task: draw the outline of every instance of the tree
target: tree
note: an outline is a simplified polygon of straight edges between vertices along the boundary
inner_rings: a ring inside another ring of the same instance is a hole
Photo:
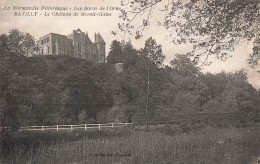
[[[124,64],[123,67],[124,71],[130,72],[136,67],[137,59],[138,58],[137,55],[137,51],[134,49],[132,44],[130,43],[132,42],[125,42],[127,43],[123,43],[123,47],[122,51],[123,55],[123,60],[122,60]]]
[[[196,62],[191,60],[189,55],[185,54],[184,55],[176,54],[174,59],[170,62],[170,69],[169,67],[170,78],[169,78],[172,84],[171,86],[175,85],[176,86],[173,86],[178,88],[176,92],[182,91],[183,92],[187,94],[191,94],[196,95],[200,105],[202,105],[207,101],[209,96],[208,89],[208,88],[205,83],[201,78],[203,74],[202,73],[200,67],[196,66]]]
[[[159,25],[163,26],[168,30],[174,44],[184,44],[189,43],[193,45],[193,49],[189,54],[196,60],[204,58],[203,64],[207,64],[207,60],[209,56],[213,55],[221,59],[225,59],[229,56],[229,52],[234,50],[235,47],[243,40],[249,40],[247,41],[255,40],[253,57],[254,61],[259,61],[259,52],[257,47],[259,47],[259,23],[260,12],[259,14],[260,2],[257,0],[186,0],[188,1],[180,0],[167,1],[157,0],[148,1],[144,0],[125,0],[120,4],[123,6],[120,17],[123,21],[123,23],[119,23],[118,27],[121,32],[129,33],[136,36],[138,40],[142,35],[144,30],[148,28],[151,24],[154,15],[164,15],[164,19],[157,20]]]
[[[239,110],[238,101],[236,95],[237,97],[236,92],[236,88],[231,88],[231,89],[226,88],[221,94],[219,98],[218,96],[217,98],[222,105],[221,104],[221,108],[217,111],[219,112],[230,113],[237,113]]]
[[[26,61],[24,47],[30,48],[29,44],[25,44],[25,41],[23,37],[23,33],[15,29],[9,31],[9,35],[3,34],[0,37],[0,63],[1,67],[0,72],[0,82],[1,88],[0,86],[1,114],[1,123],[3,127],[10,127],[12,131],[15,131],[19,128],[20,124],[18,115],[22,113],[18,110],[24,109],[28,106],[30,101],[28,97],[30,90],[28,83],[30,83],[33,79],[29,78],[24,69],[25,59]]]
[[[159,46],[154,39],[150,37],[146,40],[144,49],[143,50],[143,63],[146,74],[145,76],[146,78],[146,87],[145,94],[146,92],[145,105],[146,124],[146,125],[148,129],[148,108],[150,107],[150,103],[151,87],[151,81],[152,71],[162,66],[163,60],[164,62],[165,57],[162,52],[162,47],[159,43]]]
[[[258,30],[258,32],[256,36],[256,40],[255,38],[253,45],[254,43],[253,52],[254,53],[250,54],[250,59],[249,57],[248,61],[251,66],[251,67],[256,68],[254,67],[258,66],[260,58],[260,32],[259,32],[260,30]],[[258,72],[260,73],[259,70]]]
[[[259,105],[259,96],[257,96],[257,91],[253,87],[253,86],[248,83],[247,79],[247,75],[245,70],[240,70],[234,73],[228,73],[222,72],[215,75],[209,73],[203,76],[202,77],[204,81],[207,85],[210,98],[204,107],[206,109],[214,104],[212,101],[217,101],[222,105],[214,112],[236,113],[240,113],[243,118],[248,118],[248,121],[253,118],[248,116],[251,114],[257,116],[257,109]]]
[[[221,103],[217,100],[209,100],[207,103],[202,106],[202,108],[203,112],[208,113],[216,113],[223,112],[221,111],[222,109]]]
[[[184,92],[180,92],[176,95],[174,103],[175,111],[181,113],[195,113],[199,111],[199,104],[197,98],[198,97],[191,94],[187,93],[189,94],[182,93]]]
[[[200,68],[196,66],[196,62],[192,62],[189,56],[184,54],[185,55],[176,54],[174,59],[170,62],[171,67],[174,69],[172,70],[177,72],[176,73],[184,77],[189,76],[193,76],[193,77],[203,74],[200,72]]]
[[[120,107],[114,107],[110,109],[107,114],[108,120],[111,122],[119,123],[122,122],[127,122],[126,110],[125,112],[124,108]]]
[[[114,40],[111,45],[110,50],[110,51],[107,58],[107,62],[112,64],[121,63],[123,62],[122,50],[122,46],[120,42],[116,40]]]
[[[130,120],[134,117],[134,121],[141,123],[139,119],[143,118],[144,123],[152,114],[152,112],[148,113],[148,108],[151,112],[158,102],[153,101],[159,98],[156,96],[163,79],[161,78],[162,64],[165,57],[162,53],[162,49],[161,45],[157,44],[155,40],[150,37],[146,42],[144,48],[138,51],[134,49],[131,42],[123,43],[123,56],[124,66],[123,64],[124,72],[117,75],[116,82],[115,92],[116,96],[115,97],[117,102],[114,106],[118,106],[121,108],[126,108],[127,119]],[[136,113],[140,112],[144,114],[143,116],[145,116],[145,111],[147,111],[146,117],[137,117]],[[135,110],[129,106],[136,106]],[[143,110],[139,112],[137,109]],[[122,104],[118,104],[119,101]],[[137,56],[137,51],[139,53]]]
[[[164,62],[165,56],[163,54],[162,50],[162,46],[160,44],[158,45],[155,40],[151,37],[147,39],[145,43],[145,46],[143,51],[145,55],[149,60],[147,61],[148,63],[147,67],[148,65],[149,67],[150,62],[151,62],[157,66],[158,68],[162,66],[163,60]]]
[[[25,54],[27,57],[35,51],[37,51],[37,48],[39,47],[36,46],[34,37],[28,33],[25,33],[23,36],[23,41],[22,43],[23,49],[25,53]]]
[[[35,40],[33,36],[32,36],[28,33],[24,33],[20,31],[17,29],[11,29],[9,32],[7,43],[7,46],[10,51],[17,54],[25,56],[29,56],[32,53],[35,46]]]

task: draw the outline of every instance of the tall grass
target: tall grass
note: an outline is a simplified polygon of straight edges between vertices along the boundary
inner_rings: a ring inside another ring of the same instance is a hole
[[[64,140],[60,142],[56,141],[50,145],[44,144],[37,147],[37,149],[27,151],[26,155],[21,155],[22,153],[18,151],[10,157],[11,156],[5,158],[5,162],[16,163],[63,163],[93,163],[97,164],[112,163],[156,163],[168,163],[185,164],[189,163],[196,164],[210,163],[223,164],[244,164],[248,162],[253,154],[258,152],[258,150],[254,142],[260,140],[260,136],[258,136],[257,132],[248,132],[244,130],[228,129],[215,129],[207,128],[186,134],[180,133],[172,135],[163,133],[155,130],[146,132],[144,131],[119,130],[119,131],[85,133],[81,132],[67,132],[68,134],[73,136],[78,133],[78,139],[74,139]]]

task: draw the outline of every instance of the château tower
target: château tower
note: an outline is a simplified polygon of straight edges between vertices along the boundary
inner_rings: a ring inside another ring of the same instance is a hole
[[[96,34],[95,35],[95,43],[97,46],[98,54],[98,58],[99,56],[98,62],[105,62],[105,47],[106,43],[105,42],[100,34],[100,33]]]

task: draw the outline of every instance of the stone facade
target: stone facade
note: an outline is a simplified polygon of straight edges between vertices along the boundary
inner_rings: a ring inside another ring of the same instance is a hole
[[[95,34],[95,41],[93,44],[92,42],[88,36],[88,34],[83,32],[79,29],[77,30],[73,30],[73,32],[67,36],[53,33],[50,33],[40,38],[39,39],[37,43],[39,48],[39,55],[68,55],[74,57],[91,61],[100,62],[105,62],[105,46],[106,44],[104,40],[100,34]]]

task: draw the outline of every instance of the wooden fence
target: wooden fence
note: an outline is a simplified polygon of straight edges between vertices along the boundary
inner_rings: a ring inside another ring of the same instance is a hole
[[[121,127],[128,126],[132,125],[132,123],[109,123],[107,124],[89,124],[71,125],[62,125],[44,126],[31,126],[21,127],[20,130],[38,131],[53,130],[59,131],[60,130],[68,130],[81,129],[85,130],[92,129],[97,129],[99,130],[109,128]]]

